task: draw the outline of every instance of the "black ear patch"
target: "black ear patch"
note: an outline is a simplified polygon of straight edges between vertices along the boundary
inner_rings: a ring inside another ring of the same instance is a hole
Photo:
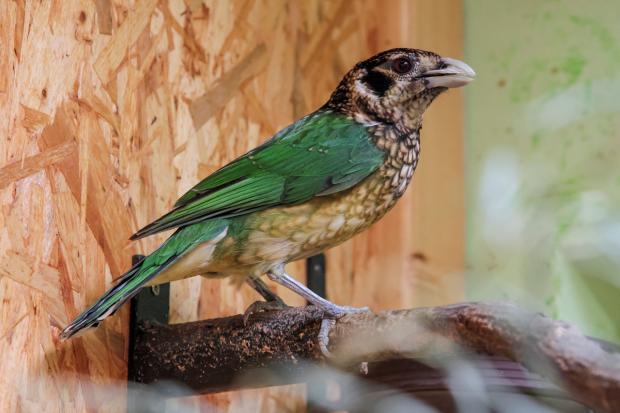
[[[361,80],[378,96],[382,97],[386,92],[393,84],[393,80],[389,77],[381,72],[375,71],[369,71]]]

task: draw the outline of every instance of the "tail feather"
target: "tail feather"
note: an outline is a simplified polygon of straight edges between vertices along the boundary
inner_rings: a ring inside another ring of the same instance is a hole
[[[144,268],[145,259],[134,266],[119,279],[116,285],[109,290],[98,300],[62,330],[60,336],[61,340],[66,340],[84,329],[97,327],[100,321],[115,313],[119,307],[138,293],[144,285],[168,265],[170,261],[158,266],[148,266]]]
[[[178,230],[155,251],[133,267],[118,280],[117,284],[105,293],[102,297],[67,326],[63,330],[60,335],[61,340],[67,339],[84,329],[91,327],[95,327],[98,323],[114,313],[119,307],[138,293],[142,287],[181,257],[196,246],[204,242],[210,242],[217,243],[227,234],[229,221],[225,220],[215,220],[198,223]]]

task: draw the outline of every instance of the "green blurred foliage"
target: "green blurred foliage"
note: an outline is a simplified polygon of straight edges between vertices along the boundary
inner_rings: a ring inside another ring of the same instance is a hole
[[[620,2],[616,0],[588,2],[577,0],[465,0],[465,59],[478,73],[477,79],[466,90],[467,286],[469,299],[508,299],[578,325],[588,334],[620,342]]]

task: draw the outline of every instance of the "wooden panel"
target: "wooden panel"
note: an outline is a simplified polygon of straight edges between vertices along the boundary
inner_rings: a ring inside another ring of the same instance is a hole
[[[0,365],[0,411],[123,411],[126,368],[127,307],[93,332],[66,343],[58,343],[58,330],[113,283],[113,278],[129,265],[132,253],[152,251],[166,236],[162,235],[131,243],[126,240],[133,231],[165,212],[174,200],[201,177],[253,147],[285,125],[324,102],[348,67],[382,48],[401,45],[426,47],[459,57],[460,7],[457,2],[289,1],[186,1],[57,0],[46,2],[0,1],[0,162]],[[453,300],[459,296],[462,247],[461,154],[459,96],[453,93],[432,108],[425,126],[423,159],[414,181],[414,188],[390,215],[364,235],[329,253],[329,294],[338,302],[381,308]],[[258,296],[246,288],[238,291],[225,281],[205,281],[197,278],[173,284],[171,320],[175,322],[240,312]],[[201,411],[302,411],[305,405],[303,385],[275,389],[238,392],[186,400]],[[295,263],[289,269],[303,280],[303,264]],[[282,292],[290,304],[302,304],[298,297]]]

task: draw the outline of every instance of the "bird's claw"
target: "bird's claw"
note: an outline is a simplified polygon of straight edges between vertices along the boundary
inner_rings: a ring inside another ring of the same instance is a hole
[[[246,326],[248,322],[251,315],[262,312],[274,311],[278,311],[283,310],[290,307],[283,302],[279,301],[255,301],[244,311],[243,318],[243,322]]]
[[[329,334],[332,328],[335,324],[335,319],[326,318],[322,320],[320,329],[318,335],[318,340],[319,348],[323,356],[327,359],[332,358],[332,354],[328,348],[329,340]]]
[[[329,343],[329,334],[337,319],[349,314],[367,313],[372,311],[367,307],[356,307],[332,305],[328,307],[324,308],[325,315],[329,317],[322,320],[318,336],[318,342],[320,350],[324,357],[328,359],[333,356],[328,347]]]

